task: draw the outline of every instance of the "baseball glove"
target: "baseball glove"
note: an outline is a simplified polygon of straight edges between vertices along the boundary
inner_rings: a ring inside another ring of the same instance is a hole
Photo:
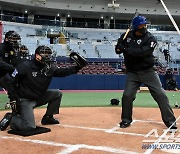
[[[69,56],[70,56],[70,60],[71,59],[78,65],[76,66],[82,67],[86,66],[88,64],[86,59],[76,52],[71,52]]]
[[[120,103],[119,99],[111,99],[111,105],[119,105],[119,101]]]

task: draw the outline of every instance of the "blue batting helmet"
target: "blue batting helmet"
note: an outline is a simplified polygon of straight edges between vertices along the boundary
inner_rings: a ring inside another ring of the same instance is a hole
[[[137,29],[139,25],[146,24],[147,24],[147,19],[143,16],[138,16],[134,18],[132,22],[133,28],[135,31]]]

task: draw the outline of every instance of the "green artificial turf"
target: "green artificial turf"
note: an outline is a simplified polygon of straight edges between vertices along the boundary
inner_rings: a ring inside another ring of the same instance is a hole
[[[84,92],[80,93],[63,93],[62,104],[62,106],[92,106],[96,107],[101,106],[111,106],[110,104],[110,100],[113,98],[118,98],[120,101],[121,103],[122,92],[100,92],[96,93],[92,92]],[[150,94],[150,93],[145,92],[147,93],[137,93],[136,98],[136,99],[134,102],[134,106],[139,107],[158,107],[157,103],[155,102]],[[177,92],[166,92],[167,95],[170,101],[171,106],[174,107],[174,104],[180,100],[180,94]],[[180,102],[179,103],[180,105]],[[120,105],[121,107],[121,104]]]
[[[110,104],[110,100],[113,98],[118,98],[120,101],[121,102],[122,92],[64,92],[63,95],[61,105],[61,107],[100,107],[111,106]],[[137,93],[136,99],[134,102],[134,106],[137,107],[158,107],[156,102],[153,99],[150,94],[151,93],[146,92],[144,93]],[[178,92],[170,91],[172,92],[166,92],[167,95],[170,101],[171,106],[174,107],[174,105],[177,101],[178,102],[180,106],[180,93]],[[5,104],[8,100],[7,95],[3,94],[0,94],[0,110],[4,110],[4,106]],[[121,106],[121,103],[120,104],[119,106]]]

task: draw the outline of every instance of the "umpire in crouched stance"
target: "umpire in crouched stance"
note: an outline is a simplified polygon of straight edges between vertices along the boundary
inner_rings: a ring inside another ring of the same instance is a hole
[[[47,110],[41,121],[42,125],[53,124],[59,124],[59,121],[53,117],[54,114],[58,114],[61,100],[63,94],[58,90],[53,90],[47,89],[53,77],[62,77],[77,73],[80,69],[86,65],[86,59],[81,59],[77,66],[73,66],[68,68],[59,68],[52,63],[52,52],[50,48],[46,46],[39,46],[35,52],[35,58],[31,61],[27,61],[18,66],[16,70],[12,73],[12,77],[10,80],[10,84],[11,88],[9,92],[9,96],[14,114],[12,117],[10,124],[11,129],[16,130],[31,130],[36,128],[33,110],[36,107],[44,105],[48,103]],[[82,58],[80,55],[78,59],[76,54],[75,60]]]
[[[122,98],[122,112],[121,116],[122,122],[120,122],[120,127],[123,128],[130,126],[132,119],[132,114],[133,102],[136,97],[136,93],[142,83],[149,88],[151,94],[155,101],[157,102],[160,109],[163,121],[167,127],[171,127],[171,129],[177,129],[175,121],[176,121],[174,114],[170,106],[169,101],[163,89],[159,78],[157,73],[154,68],[155,59],[154,59],[153,52],[155,48],[157,43],[155,37],[151,33],[147,31],[147,25],[146,27],[147,22],[146,18],[142,16],[138,16],[133,19],[132,24],[133,28],[124,39],[125,33],[121,35],[121,36],[118,40],[115,50],[117,54],[123,53],[127,72],[126,86]]]

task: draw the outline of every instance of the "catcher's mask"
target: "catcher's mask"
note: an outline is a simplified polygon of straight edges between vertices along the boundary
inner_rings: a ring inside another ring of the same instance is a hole
[[[21,45],[20,48],[19,52],[20,50],[20,55],[24,57],[27,57],[25,56],[29,55],[29,51],[27,47],[25,45]]]
[[[41,45],[43,46],[39,46],[35,51],[35,56],[36,60],[44,64],[48,64],[52,62],[56,62],[55,61],[54,59],[53,61],[54,55],[51,49],[47,46]]]
[[[20,48],[19,47],[21,43],[21,38],[19,34],[14,31],[8,31],[5,35],[5,42],[6,42],[14,49]]]

